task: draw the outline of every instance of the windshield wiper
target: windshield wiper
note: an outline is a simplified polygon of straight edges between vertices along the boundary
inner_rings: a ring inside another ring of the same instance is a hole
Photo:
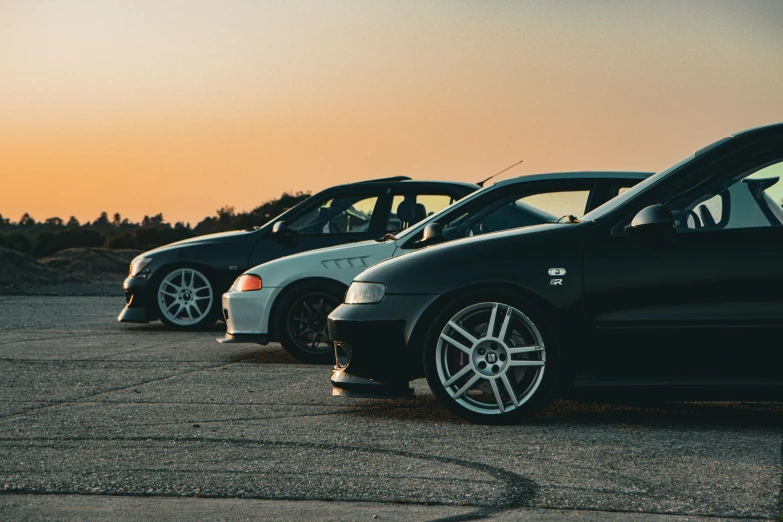
[[[375,241],[379,242],[384,242],[390,240],[396,241],[398,238],[392,233],[386,233],[385,235]]]
[[[576,223],[581,223],[582,221],[575,216],[568,214],[570,215],[565,215],[558,219],[556,223],[565,223],[569,224]]]

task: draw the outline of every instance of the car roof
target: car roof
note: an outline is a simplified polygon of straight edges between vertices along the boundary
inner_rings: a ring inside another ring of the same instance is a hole
[[[783,131],[783,122],[776,123],[754,127],[737,132],[728,136],[733,137],[737,137],[742,135],[749,134],[760,131],[769,131],[774,130]]]
[[[562,172],[524,175],[496,182],[494,185],[509,185],[519,183],[527,183],[535,181],[568,180],[579,179],[609,179],[626,180],[628,179],[641,181],[651,176],[655,172],[629,171],[581,171],[577,172]]]
[[[385,178],[373,179],[351,183],[342,184],[331,187],[327,190],[337,189],[354,186],[391,185],[396,185],[398,184],[406,186],[415,185],[434,185],[459,187],[474,191],[480,187],[475,183],[456,181],[432,180],[414,180],[405,176],[396,176]]]

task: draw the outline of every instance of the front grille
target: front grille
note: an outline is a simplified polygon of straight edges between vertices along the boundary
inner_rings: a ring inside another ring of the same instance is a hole
[[[334,346],[335,358],[336,366],[342,369],[344,369],[348,367],[351,361],[352,352],[351,345],[335,341]]]

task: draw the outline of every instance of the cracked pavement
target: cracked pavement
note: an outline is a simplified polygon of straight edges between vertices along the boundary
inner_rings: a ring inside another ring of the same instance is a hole
[[[331,398],[329,368],[298,364],[277,345],[217,344],[223,324],[210,331],[186,333],[166,330],[160,323],[127,326],[114,321],[124,299],[115,297],[0,296],[0,493],[0,518],[162,519],[169,518],[365,519],[466,520],[493,519],[554,519],[619,520],[630,516],[646,519],[717,518],[780,519],[783,406],[776,404],[728,403],[682,403],[652,408],[558,401],[526,425],[511,427],[473,426],[457,420],[440,407],[422,380],[415,383],[416,398],[404,400]]]

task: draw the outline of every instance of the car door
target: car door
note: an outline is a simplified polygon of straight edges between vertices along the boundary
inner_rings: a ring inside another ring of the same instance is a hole
[[[381,185],[375,186],[353,187],[349,189],[325,194],[317,200],[313,201],[298,214],[287,219],[285,232],[269,234],[258,241],[251,252],[249,265],[254,266],[273,259],[310,250],[378,238],[383,235],[388,213],[388,187]]]
[[[650,237],[635,237],[624,231],[630,215],[611,229],[600,228],[586,247],[583,267],[586,316],[590,343],[580,373],[612,379],[662,379],[666,381],[737,382],[750,378],[783,379],[783,335],[783,209],[779,206],[783,196],[783,154],[779,157],[756,156],[730,166],[718,163],[698,177],[699,181],[660,198],[673,213],[676,225],[673,232]]]

